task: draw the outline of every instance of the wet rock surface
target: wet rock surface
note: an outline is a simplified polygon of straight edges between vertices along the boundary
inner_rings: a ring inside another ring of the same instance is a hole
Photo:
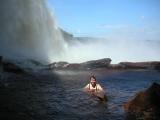
[[[7,72],[18,73],[16,74],[21,73],[25,73],[25,71],[20,67],[12,62],[6,60],[5,61],[1,55],[0,58],[0,72],[4,72],[2,71]]]
[[[109,58],[103,58],[105,59],[94,60],[81,63],[75,63],[61,62],[56,62],[49,65],[49,68],[52,69],[61,69],[76,70],[89,70],[99,68],[106,68],[110,65],[111,61],[111,59]]]
[[[103,59],[95,60],[89,61],[82,63],[82,67],[83,66],[88,69],[102,68],[106,68],[110,65],[111,61],[111,59],[109,58],[105,58]]]
[[[160,84],[156,83],[153,83],[151,87],[150,87],[146,90],[138,93],[133,100],[130,101],[124,105],[124,108],[128,113],[129,114],[133,116],[138,119],[142,118],[146,120],[151,120],[151,119],[155,120],[159,120],[160,116]]]
[[[117,64],[111,64],[111,61],[113,61],[109,58],[103,58],[105,59],[93,60],[81,63],[69,63],[64,61],[60,62],[55,62],[51,64],[48,65],[49,69],[62,70],[87,70],[100,69],[98,68],[105,69],[116,69],[118,70],[127,69],[125,70],[129,69],[140,70],[138,69],[153,70],[160,70],[160,61],[141,62],[121,62]]]
[[[115,68],[128,69],[149,69],[156,70],[160,70],[160,62],[158,61],[152,61],[150,62],[120,62],[119,64],[115,65]]]
[[[4,61],[3,64],[3,71],[7,72],[20,73],[25,73],[25,71],[23,69],[16,65],[10,62],[6,61]]]

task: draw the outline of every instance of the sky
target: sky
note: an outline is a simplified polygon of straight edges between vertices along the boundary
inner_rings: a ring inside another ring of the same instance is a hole
[[[123,34],[127,34],[127,36],[132,36],[136,35],[140,38],[144,37],[143,38],[159,40],[160,28],[160,0],[48,0],[48,4],[52,11],[53,11],[59,26],[65,30],[71,33],[75,36],[84,36],[101,37],[112,36],[116,34],[114,33],[118,33],[122,36]]]

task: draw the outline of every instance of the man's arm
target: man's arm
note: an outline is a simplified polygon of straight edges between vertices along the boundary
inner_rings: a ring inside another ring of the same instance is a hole
[[[85,91],[89,91],[89,84],[88,84],[82,89]]]
[[[97,86],[97,89],[100,91],[105,91],[103,89],[100,85],[99,83]]]

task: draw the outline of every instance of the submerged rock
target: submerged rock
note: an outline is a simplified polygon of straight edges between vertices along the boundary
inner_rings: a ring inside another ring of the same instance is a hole
[[[140,92],[136,95],[134,99],[125,104],[124,107],[125,111],[129,114],[127,115],[133,115],[139,118],[148,119],[148,120],[151,119],[155,119],[155,120],[159,118],[160,118],[160,85],[156,83],[153,83],[151,87],[144,91]]]

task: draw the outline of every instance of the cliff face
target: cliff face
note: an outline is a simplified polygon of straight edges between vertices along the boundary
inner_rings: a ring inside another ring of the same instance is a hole
[[[146,90],[138,93],[133,100],[130,101],[124,105],[124,108],[127,113],[128,111],[128,114],[130,114],[134,115],[138,117],[142,117],[149,120],[149,119],[153,119],[154,116],[155,119],[160,117],[160,101],[159,103],[160,99],[160,85],[156,83],[153,83],[151,87],[150,87]]]
[[[74,40],[73,41],[74,37],[71,33],[70,33],[60,28],[59,28],[62,34],[62,36],[65,40],[67,43],[72,43]]]

